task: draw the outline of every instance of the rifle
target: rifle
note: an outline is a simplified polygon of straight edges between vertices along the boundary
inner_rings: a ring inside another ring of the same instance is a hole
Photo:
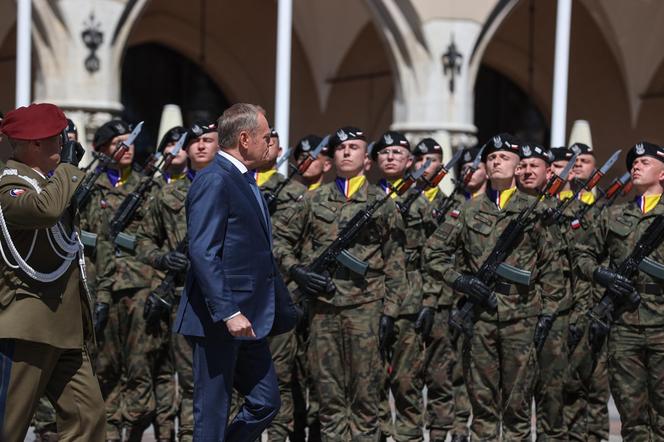
[[[595,169],[591,175],[576,189],[571,197],[565,200],[559,202],[557,206],[550,211],[547,215],[546,224],[552,224],[558,222],[563,218],[564,212],[567,208],[579,195],[582,190],[591,191],[614,164],[620,156],[622,150],[618,149],[604,164],[601,168]],[[574,164],[579,153],[575,153],[568,163]]]
[[[664,213],[655,217],[650,225],[639,239],[631,252],[618,268],[616,273],[630,280],[641,271],[658,280],[664,280],[664,266],[649,258],[650,254],[661,245],[664,240]],[[587,313],[590,323],[590,338],[592,352],[596,355],[601,350],[604,341],[609,332],[611,324],[615,314],[623,310],[632,311],[636,309],[640,303],[640,294],[635,291],[627,299],[622,298],[607,288],[599,303]]]
[[[509,265],[504,262],[511,254],[521,238],[525,229],[533,220],[532,214],[543,197],[555,195],[565,183],[570,172],[575,162],[570,160],[559,176],[554,174],[549,180],[544,188],[530,205],[522,210],[516,218],[510,221],[508,225],[498,238],[493,250],[480,267],[475,276],[487,286],[492,287],[496,282],[498,277],[525,286],[530,286],[530,272],[519,269]],[[449,320],[449,324],[454,330],[464,333],[468,336],[472,336],[472,329],[473,315],[476,308],[480,307],[479,302],[468,297],[460,308],[452,310]],[[482,301],[482,306],[487,307],[489,303],[488,299]]]
[[[174,291],[177,279],[182,272],[173,270],[168,270],[166,273],[164,278],[159,285],[152,293],[158,296],[169,308],[173,305]],[[177,245],[175,251],[181,253],[186,254],[188,249],[188,237],[184,237]]]
[[[164,278],[156,289],[152,291],[151,295],[146,302],[143,313],[143,316],[146,321],[146,326],[148,333],[154,334],[158,332],[160,320],[165,317],[167,318],[169,313],[172,309],[174,302],[174,293],[176,286],[176,282],[181,273],[180,271],[168,270]],[[175,251],[186,254],[188,247],[188,238],[186,235],[177,245]],[[155,305],[148,305],[151,303]]]
[[[73,203],[81,210],[89,203],[90,197],[95,183],[101,174],[105,172],[112,163],[117,163],[122,157],[133,143],[142,130],[144,122],[142,120],[133,130],[127,140],[119,144],[114,150],[110,156],[103,155],[99,157],[98,161],[99,165],[92,173],[88,173],[73,195]]]
[[[307,270],[314,273],[323,274],[327,272],[338,263],[360,276],[365,276],[368,269],[368,264],[353,256],[347,249],[355,240],[362,231],[372,220],[373,216],[377,210],[391,198],[393,194],[402,195],[423,175],[426,167],[422,167],[417,170],[407,175],[401,183],[397,186],[391,187],[389,192],[382,198],[376,200],[365,208],[357,212],[341,231],[332,243],[326,247],[323,251],[311,264],[307,266]]]
[[[153,186],[157,171],[166,170],[182,148],[187,138],[187,133],[183,133],[171,152],[161,157],[158,164],[154,167],[150,174],[142,180],[138,187],[125,198],[112,219],[110,223],[110,238],[112,242],[127,249],[133,250],[135,243],[135,236],[122,233],[124,229],[130,224],[134,217],[147,193]]]
[[[433,188],[439,184],[442,180],[456,164],[463,154],[463,149],[459,149],[453,156],[448,163],[439,167],[434,174],[432,179],[430,180],[423,176],[420,179],[415,189],[411,190],[407,198],[401,203],[397,202],[397,207],[404,218],[407,216],[411,206],[417,199],[422,192],[430,188]],[[427,165],[430,164],[430,160],[428,160]]]
[[[328,144],[330,136],[326,135],[312,151],[301,161],[296,165],[288,164],[294,169],[294,173],[286,177],[286,179],[277,185],[273,192],[264,192],[264,196],[270,215],[273,215],[277,208],[278,197],[281,192],[290,182],[296,174],[303,175],[313,162],[318,158],[324,147]],[[290,148],[282,157],[276,165],[277,169],[283,162],[288,160]]]
[[[436,222],[440,224],[449,210],[451,209],[454,202],[454,195],[467,185],[470,181],[474,173],[478,169],[482,159],[483,152],[485,147],[483,146],[477,154],[470,166],[465,173],[462,180],[457,181],[453,190],[450,194],[444,197],[443,200],[439,206],[433,210],[433,216]]]
[[[577,223],[581,223],[588,212],[598,203],[600,199],[605,199],[606,203],[601,207],[600,211],[604,210],[606,207],[610,207],[615,201],[619,195],[628,193],[631,189],[631,176],[630,172],[627,172],[620,177],[613,180],[606,191],[598,187],[598,190],[602,196],[602,198],[597,198],[590,204],[585,204],[577,213],[573,222],[572,220],[572,227]]]

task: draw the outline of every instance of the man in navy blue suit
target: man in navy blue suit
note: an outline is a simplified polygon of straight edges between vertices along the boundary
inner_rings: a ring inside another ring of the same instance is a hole
[[[258,168],[267,160],[270,131],[263,108],[250,104],[235,104],[224,112],[218,123],[220,151],[213,163],[198,173],[189,190],[186,206],[190,261],[191,265],[174,326],[175,331],[188,337],[193,348],[194,394],[194,441],[255,441],[269,424],[280,407],[278,385],[266,337],[290,330],[296,322],[296,312],[272,256],[271,227],[268,209],[249,170]],[[227,426],[233,387],[244,397],[245,402],[234,420]]]

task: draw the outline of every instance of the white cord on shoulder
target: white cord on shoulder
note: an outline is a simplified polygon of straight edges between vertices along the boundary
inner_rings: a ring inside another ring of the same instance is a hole
[[[0,252],[6,264],[11,268],[16,269],[20,268],[24,273],[33,279],[42,282],[53,282],[62,276],[69,268],[74,258],[79,254],[79,263],[82,258],[80,250],[78,235],[76,231],[72,231],[72,236],[67,243],[57,230],[56,226],[52,227],[45,232],[54,251],[59,257],[63,259],[63,263],[55,270],[49,273],[39,272],[29,265],[26,261],[32,253],[38,232],[36,229],[31,246],[26,258],[21,257],[12,240],[4,216],[1,205],[0,207],[0,230],[6,242],[10,252],[17,265],[12,264],[7,258],[1,240],[0,243]],[[6,176],[16,176],[27,182],[40,194],[41,190],[37,181],[29,177],[19,175],[16,169],[5,169],[0,176],[0,180]],[[54,247],[50,237],[49,232],[53,235],[57,243],[67,254],[66,256],[62,255]],[[75,251],[71,248],[75,245]]]

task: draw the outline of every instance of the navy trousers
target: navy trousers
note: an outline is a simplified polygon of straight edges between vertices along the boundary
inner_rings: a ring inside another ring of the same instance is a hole
[[[209,338],[189,338],[193,348],[194,402],[194,442],[253,442],[259,438],[262,432],[271,422],[276,415],[281,405],[277,380],[268,344],[266,339],[251,341],[225,340]],[[233,387],[243,396],[245,401],[236,417],[227,426]]]

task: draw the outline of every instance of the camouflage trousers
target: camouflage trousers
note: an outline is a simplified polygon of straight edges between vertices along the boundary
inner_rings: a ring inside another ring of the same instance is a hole
[[[463,339],[457,339],[452,368],[452,383],[454,394],[454,422],[452,432],[453,435],[468,436],[469,432],[468,425],[470,421],[471,413],[471,407],[463,375],[463,365],[461,356],[463,349]]]
[[[277,377],[281,401],[281,408],[267,429],[269,441],[285,442],[289,436],[293,433],[294,423],[293,391],[292,390],[295,355],[297,350],[297,343],[295,332],[293,331],[287,333],[269,338],[269,346]]]
[[[385,377],[385,366],[381,360],[378,348],[378,324],[382,309],[382,301],[375,301],[364,304],[345,307],[337,307],[319,302],[313,302],[310,334],[309,359],[316,390],[320,401],[319,415],[321,426],[322,440],[327,442],[338,441],[366,441],[376,442],[380,437],[380,408],[381,392]]]
[[[165,337],[148,335],[143,317],[143,307],[150,289],[139,289],[113,292],[113,302],[110,307],[108,323],[102,337],[98,337],[99,343],[96,365],[96,370],[106,407],[107,439],[120,439],[123,427],[127,429],[127,439],[140,441],[144,430],[155,420],[157,409],[157,396],[155,379],[158,367],[165,363],[163,358],[168,357],[168,347],[164,345]],[[164,423],[159,429],[158,438],[168,438],[173,430]]]
[[[405,315],[399,317],[395,322],[395,328],[397,332],[397,339],[393,347],[393,356],[386,380],[385,395],[381,403],[383,421],[382,426],[384,434],[389,435],[397,442],[406,441],[421,441],[423,437],[424,413],[423,389],[424,385],[423,373],[424,365],[424,349],[421,337],[414,329],[414,324],[417,315]],[[395,420],[393,424],[388,401],[388,390],[394,396]]]
[[[567,434],[570,441],[587,442],[598,442],[609,439],[609,417],[608,410],[609,392],[606,345],[594,362],[586,332],[569,359],[570,372],[566,382],[564,396],[564,412],[567,429]],[[583,317],[577,324],[585,330],[587,327],[587,321]]]
[[[453,428],[455,409],[455,396],[452,376],[457,354],[453,349],[448,326],[449,314],[449,308],[439,308],[435,313],[433,326],[430,339],[427,343],[426,350],[424,372],[424,381],[427,387],[427,419],[430,432],[430,441],[435,442],[441,442],[445,440],[449,431]]]
[[[625,441],[664,441],[664,326],[634,326],[614,324],[610,331],[608,345],[608,359],[609,383],[622,423],[621,435]]]
[[[179,423],[178,430],[178,440],[181,442],[192,442],[194,422],[193,413],[193,400],[194,384],[193,386],[192,348],[190,344],[184,336],[176,333],[170,333],[170,339],[175,372],[177,373],[177,399],[175,402],[177,406],[177,414]],[[172,316],[173,321],[176,314],[176,309],[173,309]],[[175,305],[180,303],[176,300]]]
[[[318,416],[319,404],[314,387],[309,364],[307,357],[309,341],[309,334],[308,330],[300,331],[296,330],[296,335],[297,347],[294,364],[293,381],[293,386],[294,428],[291,442],[303,442],[307,440],[310,442],[316,442],[320,441],[320,425]],[[309,429],[308,438],[305,430],[307,427]]]
[[[564,407],[563,398],[566,378],[569,372],[567,342],[569,323],[569,311],[557,314],[543,347],[538,357],[540,369],[539,376],[535,389],[536,421],[537,441],[568,441],[567,430],[564,418]]]
[[[487,321],[480,319],[475,323],[473,337],[465,337],[463,354],[464,376],[472,409],[473,419],[471,425],[472,441],[499,441],[502,423],[502,438],[506,441],[520,441],[531,440],[531,404],[537,371],[536,351],[533,345],[533,338],[537,317],[532,317],[508,321]]]
[[[35,412],[32,423],[38,441],[45,442],[53,440],[53,441],[57,440],[56,415],[54,408],[48,399],[45,396],[40,399]]]

